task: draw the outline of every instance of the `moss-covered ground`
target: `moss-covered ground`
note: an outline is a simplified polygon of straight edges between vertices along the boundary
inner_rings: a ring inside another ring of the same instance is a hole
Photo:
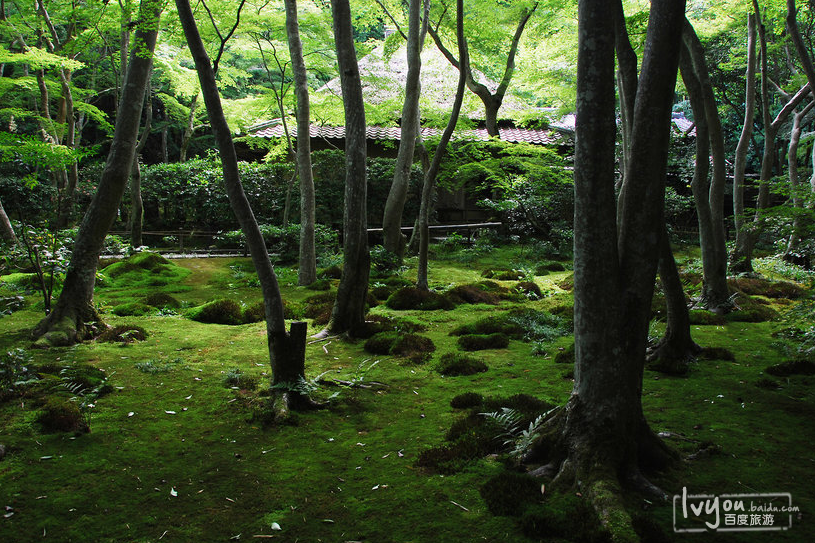
[[[486,364],[488,371],[452,377],[436,371],[443,355],[460,350],[452,330],[521,307],[567,314],[571,295],[560,287],[570,270],[533,277],[544,297],[502,296],[494,303],[461,304],[451,310],[392,310],[381,304],[370,311],[424,324],[435,349],[426,362],[364,352],[364,341],[350,342],[336,338],[308,343],[306,377],[378,385],[349,388],[322,386],[315,394],[324,399],[337,392],[328,409],[298,414],[291,425],[263,426],[264,387],[270,374],[264,324],[219,325],[187,319],[186,311],[211,300],[230,298],[246,306],[261,300],[249,259],[209,259],[176,260],[157,271],[121,271],[97,288],[96,300],[108,325],[139,325],[149,334],[144,341],[93,342],[45,351],[29,349],[28,332],[43,314],[36,294],[25,295],[26,306],[0,319],[0,354],[22,346],[32,359],[31,366],[89,364],[105,371],[113,390],[83,408],[90,432],[46,432],[37,421],[44,400],[31,388],[0,403],[0,443],[6,447],[0,470],[0,541],[184,542],[270,539],[289,542],[371,542],[568,541],[579,531],[555,530],[529,538],[523,534],[517,517],[492,515],[483,496],[484,483],[506,471],[500,455],[470,460],[452,475],[416,466],[420,452],[444,443],[449,427],[465,413],[450,406],[451,398],[470,391],[492,398],[528,394],[555,405],[564,403],[573,387],[568,366],[554,361],[572,343],[567,331],[541,331],[534,343],[513,337],[508,347],[468,353]],[[789,492],[801,512],[789,530],[757,533],[673,534],[672,506],[630,496],[629,509],[653,529],[643,541],[814,541],[815,395],[812,375],[766,376],[765,367],[788,360],[772,333],[788,325],[782,321],[693,326],[694,337],[702,346],[729,348],[736,360],[698,360],[683,378],[645,371],[643,404],[652,427],[685,456],[704,451],[654,480],[670,494],[701,494]],[[431,283],[439,290],[483,281],[482,270],[516,268],[510,264],[524,258],[517,248],[506,247],[464,264],[451,259],[431,262]],[[115,306],[139,302],[160,291],[179,301],[178,308],[152,307],[142,316],[116,316]],[[296,285],[296,270],[277,268],[284,298],[295,305],[318,293]],[[229,387],[236,369],[262,383],[258,391]],[[802,302],[766,299],[781,312]],[[493,280],[509,292],[518,281]],[[410,268],[401,275],[414,279]]]

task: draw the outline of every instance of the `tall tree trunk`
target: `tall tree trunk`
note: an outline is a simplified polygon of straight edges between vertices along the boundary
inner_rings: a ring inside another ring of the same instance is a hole
[[[640,469],[662,465],[675,457],[649,427],[642,410],[641,395],[651,301],[664,229],[664,192],[670,134],[671,108],[676,78],[684,1],[656,0],[652,3],[641,73],[637,89],[631,135],[631,153],[617,207],[614,192],[614,150],[616,131],[614,112],[614,6],[605,0],[580,0],[579,9],[577,113],[575,159],[575,385],[568,403],[547,420],[539,451],[551,462],[536,473],[557,474],[554,483],[577,487],[593,503],[603,523],[610,528],[631,524],[621,498],[623,483],[659,496],[665,495],[646,481]],[[634,540],[624,529],[615,533],[615,540]]]
[[[71,344],[92,336],[101,320],[93,304],[93,291],[98,260],[106,234],[114,220],[131,171],[146,87],[149,77],[162,3],[157,0],[145,0],[141,2],[136,34],[137,54],[131,54],[120,106],[118,110],[110,152],[96,193],[81,223],[60,296],[52,312],[36,326],[33,333],[38,339],[35,345],[42,346]]]
[[[808,104],[804,109],[794,115],[788,150],[788,168],[794,215],[792,229],[787,245],[783,254],[783,259],[792,262],[804,262],[808,261],[808,256],[798,254],[800,244],[804,230],[804,200],[800,187],[797,155],[803,126],[805,118],[815,106],[815,101]]]
[[[68,148],[73,149],[77,148],[76,135],[76,122],[74,118],[74,101],[70,83],[71,75],[69,71],[62,68],[59,72],[62,91],[62,98],[64,106],[64,122],[66,126],[66,132],[64,144]],[[67,228],[72,220],[76,188],[78,183],[78,164],[74,160],[64,173],[66,181],[60,201],[60,207],[58,221],[58,228]]]
[[[13,244],[17,244],[17,238],[14,231],[8,216],[0,200],[0,239],[8,243]]]
[[[343,270],[332,315],[327,330],[334,333],[346,332],[352,336],[356,335],[364,325],[367,292],[370,272],[370,259],[367,236],[366,198],[367,192],[366,165],[366,125],[360,77],[354,45],[349,0],[331,0],[335,44],[341,79],[341,85],[345,116],[346,136],[345,150],[346,156],[346,175],[344,213]]]
[[[421,8],[422,0],[410,0],[407,45],[407,57],[408,69],[400,129],[401,135],[397,159],[392,184],[386,202],[383,217],[383,245],[386,250],[397,255],[401,262],[404,254],[405,238],[401,231],[403,211],[408,191],[416,141],[420,133],[420,115],[419,106],[422,38],[421,33]]]
[[[296,116],[297,122],[297,143],[296,152],[297,168],[300,184],[300,216],[301,222],[299,256],[298,285],[304,286],[317,281],[315,235],[316,211],[314,182],[311,158],[310,133],[310,105],[306,70],[299,31],[298,17],[296,0],[285,0],[286,16],[286,27],[290,54],[295,82],[295,94],[297,102]]]
[[[192,100],[190,107],[190,111],[185,129],[183,133],[180,145],[179,162],[186,162],[187,158],[187,154],[194,130],[195,112],[197,108],[198,100],[198,94]]]
[[[136,248],[143,246],[142,230],[143,220],[143,201],[141,191],[141,173],[139,157],[145,146],[150,134],[152,126],[152,90],[149,83],[146,92],[146,117],[142,134],[137,144],[133,162],[130,182],[131,210],[129,221],[130,241],[131,247]]]
[[[707,175],[695,177],[692,185],[699,221],[703,266],[703,283],[702,300],[705,307],[718,312],[729,310],[729,290],[726,279],[727,269],[727,256],[724,223],[724,192],[726,181],[726,165],[723,132],[718,112],[718,107],[708,73],[703,47],[692,25],[686,19],[683,29],[683,43],[689,59],[687,69],[698,82],[698,107],[703,108],[694,116],[698,124],[701,115],[705,118],[713,167],[710,182]],[[697,152],[697,163],[701,157]],[[706,153],[703,160],[709,160]]]
[[[753,132],[756,98],[756,56],[757,14],[748,14],[748,21],[747,62],[745,92],[745,112],[743,126],[734,155],[733,204],[734,212],[734,224],[736,237],[734,250],[730,257],[730,267],[735,272],[748,271],[752,270],[752,263],[748,256],[748,234],[747,229],[744,198],[745,194],[745,173],[748,151]]]
[[[211,126],[216,139],[222,163],[224,179],[230,203],[246,239],[262,290],[265,308],[267,338],[274,385],[286,383],[293,385],[303,380],[306,331],[306,323],[293,323],[291,333],[287,333],[283,310],[283,303],[276,275],[273,268],[260,230],[241,183],[237,158],[232,137],[223,112],[213,67],[202,41],[188,0],[176,0],[178,14],[195,64]],[[292,398],[281,392],[280,396],[287,404]]]
[[[419,258],[417,274],[417,288],[428,290],[429,215],[436,178],[440,165],[443,156],[457,124],[463,100],[463,96],[467,78],[464,70],[459,70],[459,76],[457,88],[451,115],[434,154],[430,167],[425,175],[418,219],[419,243]],[[467,45],[464,34],[463,9],[463,0],[457,0],[456,22],[459,62],[463,66],[469,65]]]

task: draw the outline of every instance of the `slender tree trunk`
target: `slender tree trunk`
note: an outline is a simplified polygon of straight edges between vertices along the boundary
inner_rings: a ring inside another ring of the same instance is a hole
[[[145,91],[149,77],[162,3],[156,0],[143,0],[140,7],[139,22],[136,33],[137,53],[131,56],[121,100],[115,124],[113,141],[97,191],[82,221],[59,299],[52,312],[35,327],[34,336],[39,338],[36,346],[63,345],[71,344],[92,336],[98,328],[100,319],[93,303],[93,291],[99,254],[103,246],[104,239],[115,217],[131,171]]]
[[[187,158],[187,154],[194,130],[195,112],[197,108],[198,100],[198,94],[192,100],[190,107],[190,112],[188,118],[187,124],[183,133],[180,146],[179,162],[186,162]]]
[[[297,120],[297,145],[296,152],[297,168],[300,184],[300,214],[301,224],[299,254],[298,284],[302,286],[310,284],[317,280],[315,236],[316,210],[315,205],[315,191],[311,158],[310,135],[310,106],[306,70],[299,31],[298,17],[296,0],[285,0],[286,16],[286,27],[293,72],[295,80],[295,94],[297,102],[296,116]]]
[[[17,238],[14,231],[8,216],[0,200],[0,239],[8,243],[13,244],[17,244]]]
[[[800,244],[804,230],[804,200],[800,187],[797,155],[804,122],[805,118],[815,106],[815,101],[808,104],[802,111],[795,114],[791,131],[788,152],[788,167],[794,214],[792,231],[783,255],[783,260],[794,261],[804,261],[808,258],[798,254]]]
[[[429,169],[425,176],[424,181],[418,221],[419,241],[419,260],[417,274],[417,288],[428,290],[429,215],[436,178],[443,156],[457,124],[463,100],[463,96],[466,83],[466,75],[465,70],[460,70],[457,88],[451,115],[447,125],[437,146]],[[460,65],[465,66],[469,65],[467,45],[464,34],[463,9],[463,0],[457,0],[456,23],[459,60]]]
[[[354,45],[350,8],[348,0],[331,0],[335,44],[340,72],[346,131],[346,177],[344,211],[343,270],[331,319],[327,330],[334,333],[346,332],[352,336],[356,335],[364,325],[367,293],[370,271],[370,259],[367,236],[366,198],[367,194],[366,163],[366,125],[360,77]]]
[[[690,318],[685,294],[671,247],[667,231],[665,231],[661,245],[658,270],[667,306],[667,321],[665,333],[657,344],[649,348],[647,359],[650,364],[650,369],[670,374],[681,375],[687,373],[689,362],[694,359],[701,349],[694,341],[691,335]]]
[[[748,21],[747,60],[745,94],[745,112],[743,126],[734,156],[733,204],[734,212],[734,225],[736,233],[735,247],[730,259],[730,267],[735,272],[748,271],[752,269],[751,261],[748,257],[748,233],[746,229],[746,220],[744,196],[745,192],[745,174],[747,155],[753,131],[756,100],[756,56],[757,18],[756,14],[749,14]]]
[[[233,140],[223,112],[213,67],[200,36],[188,0],[176,0],[178,14],[198,73],[205,104],[221,157],[225,184],[230,203],[247,241],[261,287],[265,306],[266,328],[274,385],[285,383],[293,385],[303,380],[306,331],[306,323],[292,323],[291,333],[287,333],[283,310],[283,303],[276,275],[273,268],[260,230],[241,183]],[[295,397],[280,393],[286,404]]]
[[[74,100],[70,85],[71,74],[68,70],[62,69],[59,71],[64,105],[64,122],[66,126],[64,145],[71,149],[76,149],[76,123],[74,117]],[[64,173],[66,181],[60,201],[60,209],[58,223],[58,228],[67,228],[72,220],[76,188],[78,183],[78,164],[74,161]]]
[[[150,134],[152,126],[152,89],[148,83],[146,94],[146,117],[142,134],[137,145],[134,157],[130,182],[131,210],[129,221],[130,239],[131,247],[136,248],[143,246],[142,232],[143,220],[143,201],[141,191],[141,172],[139,158],[145,146]]]
[[[385,249],[397,255],[401,261],[404,255],[405,237],[401,231],[403,212],[409,186],[416,142],[420,132],[420,113],[419,109],[421,58],[421,0],[409,0],[409,24],[407,40],[407,56],[408,70],[405,88],[405,98],[402,111],[400,144],[392,183],[385,206],[383,218],[383,244]]]

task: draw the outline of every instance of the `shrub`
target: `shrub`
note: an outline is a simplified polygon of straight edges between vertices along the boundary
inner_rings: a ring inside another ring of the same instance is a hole
[[[31,370],[29,366],[31,358],[25,350],[20,348],[16,348],[0,356],[0,400],[13,394],[19,389],[37,378],[36,374]]]
[[[532,477],[524,473],[505,470],[488,480],[481,487],[479,491],[489,510],[493,515],[508,516],[520,516],[525,508],[542,499],[539,483]]]
[[[40,424],[45,432],[67,432],[86,433],[90,431],[88,424],[79,406],[74,402],[60,396],[52,396],[47,399],[45,404],[41,409],[36,418],[36,422]]]
[[[473,392],[467,392],[458,395],[451,399],[450,404],[452,408],[459,409],[473,408],[481,406],[484,400],[483,395]]]
[[[229,299],[221,299],[206,303],[190,310],[187,315],[191,319],[199,322],[206,323],[233,325],[237,325],[243,322],[242,308],[236,301]]]
[[[137,341],[144,341],[148,335],[145,329],[139,326],[131,325],[117,325],[117,326],[110,328],[104,332],[98,337],[98,341],[107,342],[131,343]]]
[[[509,347],[510,339],[506,334],[500,332],[489,334],[469,334],[460,336],[457,343],[460,348],[466,351],[472,351],[492,349],[500,349]]]
[[[440,360],[437,369],[438,372],[446,376],[458,376],[471,375],[482,372],[486,372],[488,368],[484,362],[480,360],[458,353],[449,352],[443,355]]]
[[[396,310],[449,310],[455,308],[455,303],[449,298],[433,291],[419,289],[415,287],[403,287],[393,293],[387,300],[385,305],[390,308]]]

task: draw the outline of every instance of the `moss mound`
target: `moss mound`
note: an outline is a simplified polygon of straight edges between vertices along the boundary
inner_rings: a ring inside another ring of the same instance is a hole
[[[574,274],[572,273],[559,282],[558,281],[557,286],[564,290],[568,291],[572,291],[574,288]]]
[[[566,267],[562,263],[555,261],[547,261],[539,264],[535,269],[535,274],[540,276],[547,275],[551,272],[561,272],[566,270]]]
[[[317,280],[310,284],[305,287],[306,289],[314,291],[325,291],[330,290],[331,286],[331,280],[328,278],[323,278]]]
[[[145,329],[139,326],[131,325],[118,325],[107,330],[100,335],[97,339],[99,341],[108,342],[131,343],[137,341],[142,341],[146,339],[148,335]]]
[[[533,300],[542,298],[543,296],[542,292],[539,286],[535,283],[531,281],[520,281],[514,288],[515,291],[529,299]]]
[[[78,405],[74,402],[60,396],[53,396],[48,398],[35,419],[38,424],[40,424],[44,432],[64,432],[87,433],[90,429]]]
[[[243,323],[251,323],[265,321],[265,304],[262,300],[251,304],[243,308],[242,309],[241,319]],[[284,305],[284,319],[285,317],[285,303]]]
[[[505,270],[497,270],[493,272],[492,278],[497,280],[508,281],[516,281],[520,280],[524,278],[526,274],[522,271],[513,269],[509,269]]]
[[[165,293],[158,292],[149,295],[141,300],[144,304],[158,308],[165,308],[176,309],[180,308],[181,304],[177,299],[170,295]]]
[[[139,252],[125,260],[113,263],[103,269],[102,274],[111,280],[102,282],[101,287],[146,287],[163,286],[178,282],[188,275],[190,271],[174,264],[157,253],[147,252]]]
[[[548,496],[544,503],[531,506],[523,514],[519,522],[521,530],[526,536],[536,540],[560,538],[576,543],[611,543],[611,537],[609,533],[601,529],[597,516],[590,503],[572,494]]]
[[[116,316],[142,316],[154,313],[157,309],[155,307],[139,302],[130,302],[114,306],[111,310]]]
[[[308,298],[303,302],[304,306],[303,317],[308,318],[313,320],[314,324],[322,325],[327,324],[330,320],[336,296],[336,292],[327,292],[315,295]]]
[[[727,322],[725,316],[717,314],[707,310],[701,310],[695,309],[689,311],[690,324],[695,325],[721,325]]]
[[[805,289],[799,285],[786,281],[773,282],[766,279],[754,277],[732,277],[728,279],[728,283],[731,289],[753,296],[762,296],[770,298],[776,298],[797,299],[802,297],[805,293]]]
[[[431,291],[419,289],[415,287],[404,287],[395,291],[387,300],[385,304],[388,308],[396,310],[424,310],[428,311],[437,310],[450,310],[455,307],[455,303],[448,297],[438,293]]]
[[[491,478],[480,487],[479,491],[489,510],[494,516],[520,516],[526,507],[542,500],[540,485],[534,478],[524,473],[505,470]]]
[[[482,372],[486,372],[488,369],[487,365],[482,361],[459,353],[450,352],[443,355],[436,369],[441,374],[447,376],[460,376],[471,375]]]
[[[560,347],[554,357],[554,362],[560,364],[575,364],[575,347],[573,342],[566,347]]]
[[[745,295],[738,295],[735,301],[737,309],[726,315],[726,320],[734,322],[764,322],[774,320],[778,317],[778,313],[773,308],[768,306],[766,301],[759,298],[755,298]]]
[[[190,310],[187,314],[188,318],[203,323],[231,325],[238,325],[243,323],[243,312],[239,303],[230,299],[221,299],[209,302]]]
[[[735,361],[735,357],[731,350],[724,348],[709,347],[703,348],[699,356],[700,358],[708,360],[712,360]]]
[[[450,406],[455,409],[464,409],[477,407],[481,406],[484,400],[483,396],[481,394],[473,392],[465,392],[467,393],[460,394],[451,399]]]
[[[793,375],[815,375],[815,363],[809,360],[800,358],[767,367],[765,370],[766,373],[777,377],[785,377]]]
[[[322,270],[319,274],[320,278],[331,279],[341,279],[342,273],[342,266],[338,265],[332,265]]]
[[[498,295],[485,289],[481,284],[469,284],[459,285],[447,291],[447,295],[456,303],[460,304],[464,303],[471,304],[487,304],[494,305],[498,304],[500,299]]]
[[[487,334],[473,334],[461,335],[457,341],[459,348],[466,351],[472,351],[507,348],[511,339],[505,334],[501,332]]]
[[[365,342],[364,349],[371,354],[388,355],[397,356],[410,359],[417,363],[425,361],[429,358],[429,353],[434,352],[436,348],[431,339],[417,334],[392,331],[378,332]]]
[[[500,333],[512,339],[521,339],[524,334],[524,330],[519,324],[509,321],[510,312],[506,312],[496,317],[488,317],[480,319],[472,323],[461,325],[453,329],[449,334],[453,336],[476,335],[484,335]]]

